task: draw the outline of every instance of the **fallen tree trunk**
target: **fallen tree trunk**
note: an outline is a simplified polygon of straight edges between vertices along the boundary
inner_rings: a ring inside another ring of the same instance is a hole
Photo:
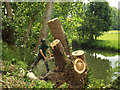
[[[59,39],[61,42],[65,50],[66,54],[71,56],[72,52],[71,54],[71,50],[70,45],[69,45],[65,35],[64,30],[61,24],[60,23],[58,18],[54,18],[56,19],[53,19],[48,22],[49,26],[49,27],[51,30],[54,37],[54,39]]]

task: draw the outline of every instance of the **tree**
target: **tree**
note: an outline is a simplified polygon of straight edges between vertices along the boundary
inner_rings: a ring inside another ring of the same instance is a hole
[[[112,17],[111,18],[112,23],[110,28],[113,30],[118,30],[118,9],[115,7],[111,7],[112,12],[111,10]]]
[[[13,20],[13,14],[11,4],[10,2],[6,2],[4,3],[5,7],[5,8],[3,9],[7,11],[6,19],[6,23],[5,21],[3,22],[4,28],[3,32],[2,30],[2,35],[3,41],[7,42],[8,44],[9,45],[14,44],[15,40],[14,42],[14,28],[12,28]],[[4,11],[4,12],[5,12],[6,11]]]
[[[48,28],[47,22],[51,19],[52,12],[53,6],[53,2],[47,2],[47,5],[45,13],[44,20],[40,34],[36,47],[35,51],[36,51],[37,53],[40,42],[41,39],[44,38],[45,38],[46,40],[47,36],[48,33],[46,29]]]
[[[88,24],[84,24],[84,25],[80,27],[80,29],[82,28],[82,32],[84,32],[89,33],[89,37],[88,34],[86,35],[90,38],[89,39],[93,40],[95,35],[95,38],[99,36],[99,34],[100,36],[102,32],[109,31],[109,30],[111,23],[111,19],[110,21],[111,14],[110,10],[111,10],[109,6],[108,2],[90,2],[87,7],[87,9],[85,13],[86,13],[86,18],[85,16],[86,20],[85,18],[84,21],[85,23],[88,22],[86,23]],[[86,27],[87,27],[87,29],[85,32],[83,28]]]
[[[15,35],[17,40],[16,39],[16,44],[17,46],[21,46],[22,48],[23,44],[25,46],[26,44],[26,48],[32,48],[32,49],[34,48],[36,43],[37,43],[37,39],[39,38],[39,32],[41,31],[39,31],[41,28],[43,20],[42,17],[43,19],[45,8],[44,10],[46,3],[42,2],[38,3],[39,2],[13,2],[11,3],[15,17],[14,15],[14,26],[16,27],[15,31]]]

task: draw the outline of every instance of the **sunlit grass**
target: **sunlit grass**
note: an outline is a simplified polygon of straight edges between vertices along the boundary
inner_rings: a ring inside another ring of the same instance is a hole
[[[98,40],[110,40],[110,41],[114,40],[114,41],[118,42],[118,35],[120,35],[120,31],[110,31],[105,33],[99,37],[98,36]]]
[[[105,42],[104,44],[107,46],[108,46],[118,49],[119,48],[118,44],[120,43],[119,39],[120,31],[116,30],[117,31],[112,30],[112,31],[107,32],[102,35],[96,39],[101,40]]]

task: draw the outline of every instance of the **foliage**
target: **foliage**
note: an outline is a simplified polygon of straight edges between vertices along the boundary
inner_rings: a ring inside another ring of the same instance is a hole
[[[113,73],[115,77],[116,78],[112,81],[111,81],[109,85],[105,86],[107,88],[115,88],[120,89],[120,85],[119,87],[120,83],[120,77],[119,72],[120,68],[119,63],[120,65],[120,61],[119,60],[115,62],[115,67],[110,69],[108,72],[113,72]],[[109,78],[109,77],[108,76],[108,78]]]
[[[103,88],[105,86],[104,81],[104,80],[94,78],[93,75],[93,74],[89,68],[88,80],[87,85],[87,87],[88,89],[93,88]]]
[[[2,58],[3,60],[11,62],[13,64],[17,64],[25,69],[29,68],[29,67],[33,62],[35,60],[36,56],[33,56],[33,52],[31,51],[30,50],[30,49],[16,48],[15,47],[11,49],[11,47],[4,43],[3,42],[2,49]]]
[[[13,65],[11,62],[7,61],[2,61],[2,65],[3,63],[1,70],[2,68],[2,72],[3,82],[4,80],[6,84],[7,84],[12,88],[53,88],[54,86],[55,85],[50,82],[48,82],[41,80],[37,81],[39,80],[34,81],[29,79],[30,78],[24,77],[19,76],[20,71],[19,73],[19,71],[21,67],[22,66],[17,65]],[[5,86],[2,87],[5,88]]]
[[[77,28],[78,33],[80,36],[81,37],[84,39],[84,38],[87,39],[94,40],[94,36],[95,38],[95,39],[100,36],[102,32],[108,31],[111,24],[111,20],[110,19],[111,15],[110,8],[108,4],[108,2],[92,2],[88,3],[87,7],[86,5],[87,8],[85,12],[85,16],[83,18],[84,21],[79,23],[83,24]]]
[[[69,84],[65,83],[63,83],[63,84],[58,87],[60,88],[69,88]]]
[[[102,36],[98,37],[98,40],[94,40],[84,39],[75,40],[77,39],[73,40],[73,41],[72,45],[73,49],[79,47],[84,48],[95,49],[106,50],[119,51],[120,49],[118,43],[119,43],[118,40],[118,34],[120,34],[115,31],[111,33],[110,34],[111,30],[110,32],[106,33],[105,32]],[[114,38],[111,38],[112,37]]]
[[[118,20],[118,9],[114,7],[112,7],[111,10],[112,10],[111,13],[112,17],[111,18],[112,24],[110,28],[112,30],[119,30],[120,28],[117,27],[119,27]]]
[[[25,77],[21,77],[21,79],[18,75],[20,66],[26,70],[28,69],[36,58],[36,57],[37,56],[33,55],[33,51],[36,46],[40,33],[44,19],[44,14],[46,6],[46,2],[11,2],[10,4],[12,8],[13,22],[10,22],[10,21],[7,16],[6,7],[4,3],[2,1],[2,32],[10,30],[14,30],[14,37],[13,39],[9,38],[7,42],[14,42],[12,46],[6,44],[3,39],[2,52],[2,56],[4,68],[2,68],[3,74],[3,80],[11,86],[11,87],[16,88],[20,87],[23,88],[54,88],[54,84],[50,82],[40,81],[32,81]],[[110,8],[108,3],[107,2],[101,3],[103,2],[91,2],[87,4],[87,5],[81,2],[55,2],[53,11],[52,15],[52,19],[55,18],[59,18],[60,21],[64,29],[67,38],[70,44],[72,43],[73,49],[76,47],[81,48],[92,48],[105,50],[112,50],[119,51],[120,49],[118,45],[117,37],[115,37],[119,34],[113,33],[102,33],[107,31],[111,30],[109,28],[112,24],[111,29],[115,29],[117,28],[116,24],[117,24],[116,20],[118,19],[118,30],[119,28],[119,14],[117,16],[116,11],[118,14],[117,9],[115,8]],[[89,80],[88,88],[100,88],[104,86],[103,82],[105,81],[101,80],[97,80],[91,76],[90,75]],[[23,42],[25,33],[26,33],[30,23],[33,18],[35,18],[34,19],[32,23],[30,31],[26,45],[26,48],[23,47]],[[49,45],[54,39],[50,30],[48,28],[48,33],[47,44]],[[68,88],[69,84],[65,83],[64,84],[59,87],[61,88]],[[6,37],[12,33],[4,33],[3,36]],[[90,39],[97,39],[97,37],[99,37],[97,41],[89,40]],[[99,36],[104,34],[100,38]],[[111,11],[112,9],[112,13],[110,13]]]

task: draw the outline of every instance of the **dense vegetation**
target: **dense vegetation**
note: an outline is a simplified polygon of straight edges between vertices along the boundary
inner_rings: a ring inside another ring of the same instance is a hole
[[[37,46],[38,40],[41,34],[43,34],[43,37],[47,39],[47,43],[48,45],[54,40],[51,32],[49,28],[45,29],[42,33],[43,28],[43,24],[46,18],[44,18],[49,13],[45,13],[47,10],[47,6],[51,3],[43,2],[2,2],[2,60],[3,65],[2,70],[3,80],[12,87],[16,88],[20,87],[21,88],[55,88],[55,84],[50,83],[52,82],[39,81],[35,81],[29,80],[26,76],[19,78],[18,74],[21,67],[27,71],[30,67],[33,62],[36,58],[37,51],[35,50]],[[68,40],[73,49],[76,47],[85,48],[90,48],[106,50],[110,50],[119,51],[120,49],[118,45],[118,37],[115,36],[119,34],[120,33],[105,33],[111,30],[119,30],[120,26],[117,22],[117,19],[119,24],[119,10],[118,9],[114,7],[110,7],[108,3],[106,2],[91,2],[87,4],[80,2],[55,2],[53,8],[51,15],[51,19],[58,18],[59,18],[60,21],[63,27]],[[98,88],[105,87],[103,80],[97,80],[92,77],[92,72],[89,73],[88,81],[88,85],[84,88]],[[67,88],[70,86],[66,83],[64,83],[61,87]],[[116,84],[114,84],[113,88],[116,88]],[[108,88],[112,87],[112,83],[110,87]],[[17,82],[17,84],[13,83]]]

